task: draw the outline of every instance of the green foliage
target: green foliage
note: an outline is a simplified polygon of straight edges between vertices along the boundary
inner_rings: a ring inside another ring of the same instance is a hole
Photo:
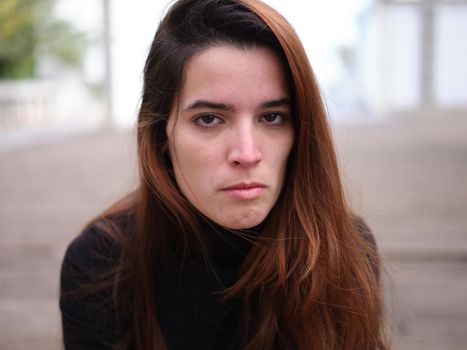
[[[81,63],[82,53],[86,45],[86,38],[84,34],[77,31],[66,22],[56,19],[51,16],[55,0],[0,0],[0,78],[27,78],[35,75],[38,54],[52,58],[65,65],[78,67]]]

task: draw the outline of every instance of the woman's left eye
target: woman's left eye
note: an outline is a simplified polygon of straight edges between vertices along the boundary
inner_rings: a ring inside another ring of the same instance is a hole
[[[283,114],[274,112],[275,113],[268,113],[264,115],[263,115],[261,119],[265,121],[266,123],[270,124],[277,125],[281,124],[285,122],[285,117]]]

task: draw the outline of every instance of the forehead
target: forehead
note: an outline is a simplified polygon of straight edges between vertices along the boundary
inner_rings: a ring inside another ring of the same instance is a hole
[[[252,103],[264,100],[289,97],[288,86],[284,67],[278,55],[271,49],[263,47],[257,47],[244,49],[228,45],[221,45],[205,49],[190,59],[185,72],[185,78],[180,95],[182,104],[187,104],[196,99],[211,99],[228,102],[237,102]]]

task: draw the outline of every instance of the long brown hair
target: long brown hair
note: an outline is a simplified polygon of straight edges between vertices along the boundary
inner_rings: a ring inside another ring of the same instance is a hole
[[[144,70],[144,86],[137,131],[140,186],[135,192],[104,213],[99,224],[121,241],[122,253],[115,282],[117,306],[126,322],[126,343],[131,343],[138,349],[165,349],[164,340],[156,318],[157,275],[167,267],[169,246],[178,245],[184,253],[204,240],[199,225],[199,215],[178,189],[174,180],[167,150],[166,124],[183,82],[186,65],[193,55],[214,45],[229,44],[244,47],[264,46],[273,49],[282,59],[289,78],[293,104],[295,139],[281,196],[261,227],[260,237],[243,262],[239,280],[224,293],[224,298],[238,298],[242,300],[244,317],[241,321],[244,349],[386,349],[383,333],[383,316],[381,290],[376,272],[380,263],[375,247],[356,225],[357,219],[352,213],[345,200],[331,135],[319,88],[301,43],[290,24],[273,9],[257,0],[178,0],[166,14],[155,35]],[[131,235],[119,234],[111,218],[123,213],[131,214],[133,222]],[[127,284],[132,286],[131,295],[123,293]]]

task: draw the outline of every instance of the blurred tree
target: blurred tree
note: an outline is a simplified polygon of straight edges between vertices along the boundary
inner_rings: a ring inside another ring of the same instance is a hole
[[[68,22],[54,18],[52,14],[55,0],[0,0],[0,79],[5,78],[15,79],[35,77],[37,70],[37,60],[39,56],[49,58],[67,66],[80,67],[82,57],[87,41],[84,33],[76,31]]]

